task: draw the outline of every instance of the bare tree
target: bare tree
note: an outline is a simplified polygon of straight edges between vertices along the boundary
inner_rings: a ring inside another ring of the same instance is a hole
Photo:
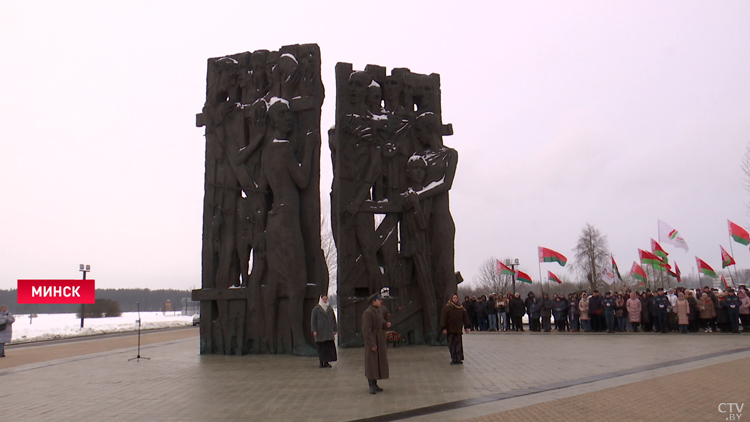
[[[574,266],[576,270],[584,279],[588,281],[590,290],[595,290],[602,284],[601,275],[601,269],[606,265],[611,265],[609,262],[610,256],[606,236],[602,235],[593,225],[586,223],[575,249],[576,259]]]
[[[337,250],[330,224],[330,217],[326,214],[321,215],[321,247],[324,253],[326,264],[328,268],[329,280],[329,295],[334,295],[337,290]]]
[[[507,275],[500,275],[496,274],[496,263],[497,259],[495,257],[491,257],[482,262],[477,273],[472,280],[474,285],[487,293],[498,293],[506,291],[511,282],[511,276]]]

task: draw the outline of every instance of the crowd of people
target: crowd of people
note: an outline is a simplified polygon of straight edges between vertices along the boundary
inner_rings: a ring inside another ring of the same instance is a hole
[[[745,285],[741,285],[737,290],[731,288],[721,291],[705,286],[701,289],[689,289],[680,287],[666,291],[660,288],[653,292],[649,289],[640,292],[628,290],[601,293],[597,290],[574,292],[567,295],[554,293],[551,298],[544,292],[540,298],[530,291],[524,300],[519,293],[496,294],[464,297],[463,307],[467,312],[472,330],[480,331],[524,331],[523,316],[528,315],[528,330],[538,332],[550,332],[553,326],[558,331],[581,332],[677,332],[684,333],[713,332],[750,333],[750,295]]]

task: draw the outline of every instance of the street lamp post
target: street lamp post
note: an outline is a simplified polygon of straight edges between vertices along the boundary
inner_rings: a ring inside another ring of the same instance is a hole
[[[91,269],[90,265],[86,264],[87,265],[81,264],[79,265],[79,269],[83,274],[83,280],[86,280],[86,276],[87,272],[91,271]],[[85,304],[81,304],[81,319],[80,328],[84,327]]]
[[[506,259],[506,266],[509,266],[513,271],[514,272],[512,276],[512,290],[514,296],[516,292],[515,281],[516,283],[515,268],[515,267],[519,265],[519,259],[515,258],[513,263],[511,263],[511,259]]]

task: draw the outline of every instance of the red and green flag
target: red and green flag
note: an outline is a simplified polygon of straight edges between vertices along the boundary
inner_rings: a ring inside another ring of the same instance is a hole
[[[562,281],[554,274],[550,271],[548,269],[548,275],[549,281],[559,283],[557,284],[562,284]]]
[[[640,282],[639,286],[645,285],[647,278],[646,274],[642,267],[635,262],[634,262],[631,268],[631,276]]]
[[[532,281],[531,277],[527,274],[518,270],[514,273],[516,273],[516,279],[519,281],[530,284],[532,283]]]
[[[696,262],[698,269],[699,273],[715,278],[717,276],[714,270],[706,263],[702,260],[700,258],[696,257]]]
[[[730,287],[729,286],[726,279],[722,273],[721,278],[721,280],[725,290],[726,290]]]
[[[660,246],[658,242],[653,239],[651,239],[651,245],[652,253],[660,258],[664,263],[668,263],[668,253]]]
[[[722,246],[720,246],[721,250],[722,266],[722,268],[726,268],[726,267],[731,265],[735,265],[735,261],[734,260],[726,251]]]
[[[511,275],[515,274],[515,271],[503,264],[500,260],[496,260],[496,274],[501,275]]]
[[[733,239],[735,241],[743,245],[747,245],[750,244],[750,233],[746,230],[738,225],[729,220],[728,219],[729,234]]]
[[[553,250],[543,247],[538,247],[539,262],[556,262],[560,264],[563,268],[567,262],[567,258],[563,255]]]
[[[638,248],[640,260],[642,264],[650,265],[655,269],[661,271],[666,271],[666,264],[658,257],[652,253]]]
[[[676,262],[675,263],[675,271],[673,271],[669,270],[669,275],[676,278],[676,280],[679,284],[681,281],[681,273],[679,268]]]
[[[611,254],[611,258],[613,271],[621,283],[623,281],[617,265],[612,255]]]

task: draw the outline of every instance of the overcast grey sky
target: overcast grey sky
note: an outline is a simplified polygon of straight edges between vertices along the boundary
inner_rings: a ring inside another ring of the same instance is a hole
[[[522,269],[538,279],[537,246],[547,246],[572,258],[576,240],[587,221],[605,234],[622,273],[627,273],[640,248],[648,249],[660,218],[678,229],[691,248],[688,253],[663,244],[685,274],[695,271],[694,254],[720,270],[719,244],[729,249],[726,220],[749,226],[741,162],[750,134],[750,3],[741,1],[389,2],[346,2],[38,1],[0,1],[0,137],[0,288],[14,288],[18,278],[79,278],[78,263],[91,263],[98,288],[199,288],[205,139],[194,118],[205,102],[206,58],[298,43],[317,43],[321,46],[327,98],[323,107],[323,130],[334,124],[334,68],[336,61],[351,62],[357,70],[370,63],[441,75],[444,122],[453,122],[455,133],[444,142],[459,151],[459,167],[450,197],[456,229],[456,267],[469,281],[489,256],[520,258]],[[329,151],[323,146],[321,190],[326,210],[331,178]],[[750,268],[750,250],[735,243],[735,258],[741,268]],[[573,277],[569,268],[543,264],[560,277]]]

